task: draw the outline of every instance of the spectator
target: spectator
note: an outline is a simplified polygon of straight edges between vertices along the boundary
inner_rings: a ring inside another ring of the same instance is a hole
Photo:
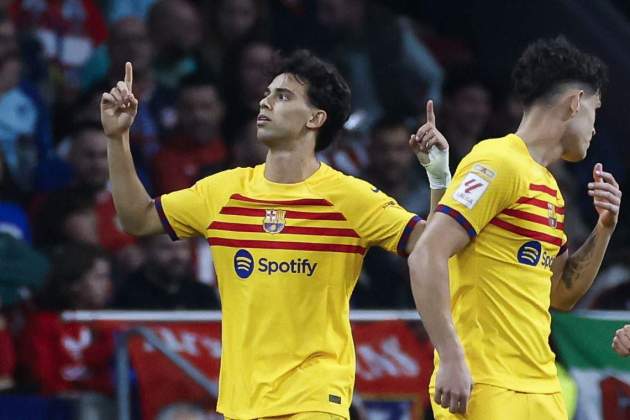
[[[206,26],[207,30],[204,36],[204,41],[201,48],[201,53],[206,67],[215,75],[220,75],[225,72],[224,63],[229,61],[229,56],[239,56],[242,46],[246,44],[246,40],[267,38],[265,25],[266,15],[265,11],[266,1],[258,0],[214,0],[206,3],[204,12],[205,20],[212,23]]]
[[[224,96],[227,102],[227,118],[225,126],[228,138],[232,137],[235,131],[246,122],[255,119],[259,111],[259,103],[270,80],[268,71],[273,59],[273,47],[267,43],[254,41],[241,48],[236,48],[234,53],[227,58],[226,70],[224,80]]]
[[[191,186],[196,180],[225,168],[228,161],[228,151],[220,129],[224,119],[224,105],[215,84],[202,76],[194,75],[185,80],[179,91],[177,103],[177,125],[173,133],[165,142],[162,148],[155,157],[153,164],[154,185],[157,193],[165,193]]]
[[[140,110],[137,116],[137,121],[131,131],[136,166],[145,185],[150,182],[150,163],[160,147],[159,140],[175,124],[175,92],[158,84],[152,66],[154,51],[145,23],[141,20],[133,17],[127,17],[112,24],[111,35],[108,41],[103,64],[95,56],[90,72],[103,70],[103,74],[91,74],[90,79],[98,78],[88,90],[77,107],[76,118],[100,124],[99,104],[102,93],[106,91],[120,79],[120,72],[128,61],[133,63],[135,76],[134,85],[134,93],[140,102]]]
[[[5,315],[6,309],[21,303],[41,287],[48,269],[48,263],[45,257],[34,250],[25,242],[6,233],[0,233],[0,306],[4,311],[0,313],[0,391],[13,387],[14,383],[14,376],[16,364],[13,338],[8,319]]]
[[[60,313],[64,310],[97,310],[104,309],[111,296],[112,286],[109,260],[105,253],[98,248],[84,244],[70,244],[55,249],[51,256],[52,268],[46,285],[37,300],[39,309],[29,315],[19,343],[19,356],[21,364],[25,370],[27,382],[33,383],[45,394],[56,394],[69,391],[95,391],[107,394],[112,394],[111,364],[113,353],[113,338],[110,332],[101,328],[98,332],[84,324],[63,322]]]
[[[202,30],[199,10],[193,3],[187,0],[159,0],[151,7],[148,18],[149,33],[156,52],[156,76],[158,83],[168,88],[174,89],[184,77],[201,70],[198,52],[202,38]]]
[[[385,110],[406,117],[415,117],[428,98],[439,100],[443,75],[443,71],[430,52],[417,37],[410,21],[394,16],[387,10],[373,2],[362,0],[317,0],[317,21],[323,27],[319,48],[322,53],[329,55],[343,71],[348,80],[353,92],[352,109],[367,111],[369,126],[381,116]]]
[[[8,233],[17,239],[23,240],[30,244],[32,239],[30,225],[27,216],[22,207],[20,201],[22,194],[14,183],[11,175],[8,171],[4,160],[4,156],[0,148],[0,232]]]
[[[67,162],[72,170],[72,176],[63,189],[34,199],[32,206],[36,222],[36,236],[40,245],[52,245],[55,240],[64,239],[78,240],[93,244],[97,244],[109,252],[114,254],[124,270],[132,270],[140,264],[140,255],[135,245],[135,239],[123,232],[118,221],[111,193],[108,189],[107,139],[98,125],[86,123],[77,125],[67,145]],[[49,214],[56,214],[61,219],[52,219]]]
[[[403,121],[397,118],[385,116],[378,121],[372,130],[368,152],[371,159],[363,177],[375,186],[375,190],[380,189],[386,191],[404,207],[418,214],[428,214],[429,190],[418,186],[428,183],[418,181],[423,176],[416,172],[417,163],[414,155],[410,151],[408,142],[410,133]],[[358,307],[379,308],[397,307],[412,308],[413,304],[408,278],[407,264],[405,259],[378,249],[371,249],[366,256],[364,263],[364,269],[353,298],[353,305]]]
[[[79,89],[79,78],[81,66],[88,60],[94,49],[103,43],[107,37],[107,27],[103,16],[94,0],[62,0],[53,2],[41,0],[16,0],[11,5],[9,9],[14,21],[18,27],[23,29],[38,40],[43,54],[48,64],[48,82],[54,86],[53,90],[57,93],[58,103],[65,106],[59,108],[59,116],[64,115],[62,109],[76,99]]]
[[[450,71],[444,86],[444,135],[448,139],[450,147],[450,156],[451,172],[453,173],[459,162],[482,137],[492,110],[492,99],[491,94],[478,72],[468,67],[462,67]]]
[[[177,309],[218,309],[219,305],[214,290],[210,287],[200,282],[194,277],[191,252],[191,243],[187,241],[173,242],[165,235],[142,238],[142,243],[146,256],[145,262],[141,269],[129,277],[121,286],[114,302],[114,307],[128,309],[162,310]]]
[[[25,191],[30,189],[34,173],[38,160],[38,147],[41,146],[40,154],[45,154],[44,150],[48,141],[45,120],[47,116],[42,107],[37,94],[25,84],[21,84],[22,62],[17,42],[14,24],[0,10],[0,150],[4,153],[7,169],[12,175],[18,186]]]

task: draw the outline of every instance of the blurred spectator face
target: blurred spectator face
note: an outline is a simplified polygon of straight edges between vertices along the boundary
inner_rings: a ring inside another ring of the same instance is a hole
[[[19,49],[16,36],[16,32],[14,24],[10,20],[6,19],[7,20],[0,21],[0,56],[4,56],[8,53],[17,53]]]
[[[363,0],[319,0],[317,3],[317,18],[319,23],[332,32],[337,35],[341,35],[345,32],[356,28],[351,27],[356,20],[363,15]]]
[[[409,133],[405,126],[394,126],[390,127],[385,127],[374,132],[372,136],[369,149],[372,169],[388,182],[399,182],[407,178],[410,166],[413,162],[414,157],[410,150],[408,143]]]
[[[178,57],[189,53],[197,47],[201,41],[202,34],[199,10],[191,3],[185,0],[161,0],[155,4],[150,12],[150,33],[155,46],[159,49],[161,54],[165,55]]]
[[[17,86],[20,80],[21,66],[21,60],[19,54],[19,50],[16,38],[15,28],[11,20],[0,21],[0,93],[5,92]]]
[[[73,287],[74,295],[77,304],[77,308],[82,309],[103,309],[111,298],[112,290],[111,269],[110,264],[107,260],[99,258],[94,261],[92,266]]]
[[[247,97],[246,99],[247,103],[253,102],[255,105],[264,92],[269,81],[268,74],[264,69],[269,69],[273,58],[273,50],[270,45],[262,43],[252,43],[246,47],[243,51],[240,64],[240,89]]]
[[[181,129],[196,142],[200,144],[205,143],[218,135],[220,131],[220,126],[223,120],[224,112],[224,106],[214,86],[208,85],[206,86],[192,86],[182,88],[179,96],[178,107],[178,122]]]
[[[68,158],[75,171],[75,179],[81,184],[89,187],[95,190],[99,190],[105,187],[109,176],[108,172],[107,151],[107,139],[102,131],[90,128],[77,133],[73,139]]]
[[[99,239],[97,222],[95,212],[90,208],[82,208],[68,214],[63,222],[63,234],[65,238],[73,242],[82,243],[87,243],[93,245],[99,245]]]
[[[229,44],[244,37],[252,29],[256,22],[258,16],[256,6],[253,0],[222,0],[218,14],[218,18],[219,30],[224,40]]]
[[[262,142],[258,140],[256,135],[257,129],[256,124],[256,120],[251,120],[240,129],[235,140],[233,154],[234,152],[234,165],[245,167],[254,166],[263,163],[266,159],[268,149]]]
[[[111,67],[114,72],[120,73],[121,79],[124,71],[124,66],[126,61],[132,62],[135,71],[139,74],[143,74],[149,71],[151,65],[153,54],[153,49],[149,38],[147,29],[143,21],[134,17],[129,17],[118,21],[111,27],[109,42],[109,52],[111,59]]]
[[[186,241],[172,241],[165,235],[157,235],[146,239],[145,247],[146,255],[146,262],[147,266],[165,280],[176,281],[186,280],[192,276],[192,268],[190,244]]]
[[[491,99],[490,94],[487,89],[480,85],[472,85],[462,87],[445,100],[449,117],[452,123],[456,125],[458,129],[468,135],[476,138],[480,136],[487,123],[491,110]]]

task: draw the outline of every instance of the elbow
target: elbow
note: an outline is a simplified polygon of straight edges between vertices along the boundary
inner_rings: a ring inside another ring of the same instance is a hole
[[[143,236],[144,234],[143,227],[141,223],[135,223],[131,221],[125,219],[119,216],[120,223],[123,231],[128,234],[132,236]]]
[[[551,305],[551,307],[559,311],[564,312],[568,312],[572,310],[577,302],[573,300],[565,299],[560,299],[556,298],[555,300],[552,296]]]
[[[426,253],[422,252],[418,246],[413,251],[409,256],[407,260],[408,265],[409,269],[410,279],[413,286],[422,286],[424,282],[428,276],[422,275],[422,273],[426,273],[427,268],[426,265]]]

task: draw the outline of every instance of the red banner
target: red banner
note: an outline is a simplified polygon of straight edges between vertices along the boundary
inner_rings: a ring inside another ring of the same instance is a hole
[[[357,357],[356,391],[362,398],[368,416],[378,413],[379,417],[384,419],[407,418],[422,419],[428,402],[427,388],[433,365],[433,350],[420,323],[407,323],[403,321],[374,322],[356,322],[352,325]],[[131,340],[129,348],[132,364],[137,376],[143,419],[153,419],[170,404],[181,402],[191,402],[214,410],[216,402],[160,352],[155,349],[138,336]],[[212,380],[218,380],[221,346],[220,322],[160,322],[148,324],[167,347],[189,361]],[[131,324],[120,322],[119,327],[124,328]]]

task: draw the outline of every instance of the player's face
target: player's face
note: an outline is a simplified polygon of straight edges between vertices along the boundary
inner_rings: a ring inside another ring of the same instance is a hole
[[[594,127],[596,114],[597,109],[601,107],[601,101],[599,93],[591,94],[584,93],[580,101],[580,106],[577,112],[568,123],[567,129],[562,139],[563,153],[562,158],[567,161],[572,162],[582,161],[586,156],[592,138],[595,133]]]
[[[270,147],[278,146],[300,137],[307,131],[306,123],[312,116],[313,107],[308,103],[306,90],[307,86],[290,74],[284,73],[275,77],[266,90],[262,99],[259,104],[260,110],[257,120],[257,138]]]

